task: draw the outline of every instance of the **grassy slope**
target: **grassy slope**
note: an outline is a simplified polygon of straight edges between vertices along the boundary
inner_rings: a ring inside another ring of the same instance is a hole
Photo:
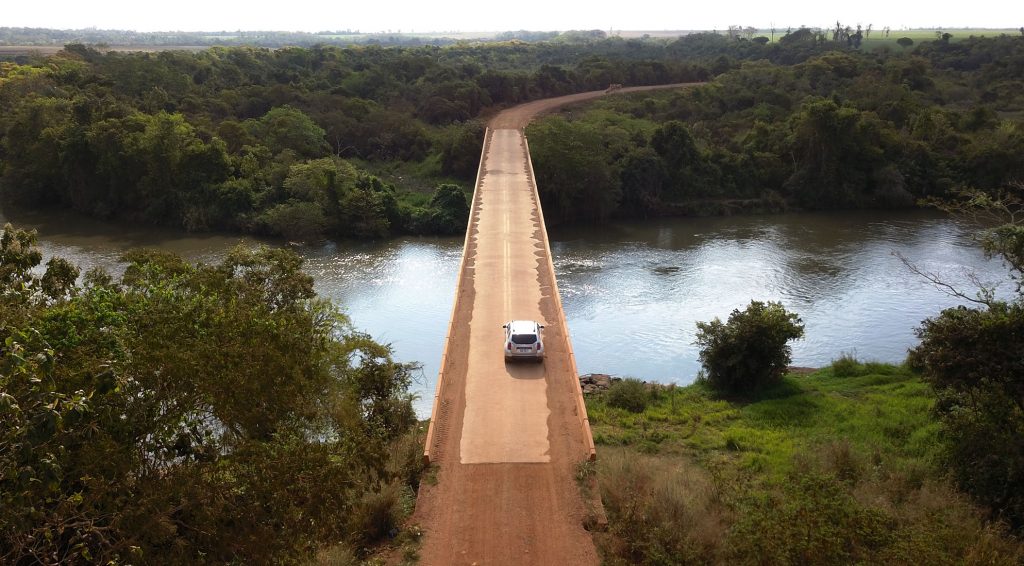
[[[934,398],[930,390],[919,378],[899,367],[881,364],[868,364],[866,375],[835,378],[830,367],[806,377],[788,376],[781,385],[762,393],[754,400],[733,402],[717,399],[700,385],[663,390],[643,414],[636,414],[593,400],[588,406],[596,442],[604,446],[632,445],[641,451],[691,455],[699,461],[727,458],[739,467],[778,477],[790,470],[793,456],[797,451],[840,439],[846,439],[854,448],[875,451],[881,456],[908,463],[926,463],[936,456],[938,427],[928,413]]]
[[[1012,564],[1022,560],[1021,547],[996,525],[987,524],[975,508],[945,482],[939,470],[939,428],[929,415],[934,398],[929,387],[907,369],[883,364],[862,364],[849,360],[807,376],[789,375],[779,386],[748,400],[720,400],[699,384],[655,392],[645,412],[637,414],[607,405],[608,394],[588,400],[588,409],[598,449],[598,476],[610,523],[610,533],[596,536],[608,563],[783,563],[916,562],[924,558],[931,563],[982,562]]]

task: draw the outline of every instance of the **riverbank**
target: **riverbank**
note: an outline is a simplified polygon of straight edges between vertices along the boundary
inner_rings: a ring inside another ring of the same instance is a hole
[[[1021,544],[1006,537],[999,526],[986,522],[981,512],[950,486],[937,465],[940,456],[939,427],[930,414],[935,395],[919,376],[903,366],[858,362],[844,356],[842,361],[809,374],[792,371],[781,384],[747,400],[721,400],[699,383],[688,386],[647,386],[635,380],[610,381],[609,389],[587,395],[587,407],[598,451],[597,470],[581,469],[581,478],[595,471],[610,524],[607,532],[594,535],[607,563],[731,563],[769,560],[774,563],[936,563],[983,562],[1014,565],[1024,556]]]

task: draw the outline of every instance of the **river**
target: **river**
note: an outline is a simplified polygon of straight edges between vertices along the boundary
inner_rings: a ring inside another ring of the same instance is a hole
[[[1009,295],[1007,271],[998,261],[987,261],[961,225],[933,211],[880,211],[670,219],[613,223],[602,227],[556,227],[550,230],[555,269],[580,371],[606,373],[677,384],[691,383],[700,369],[694,342],[695,322],[727,317],[732,309],[745,307],[752,299],[780,301],[804,320],[806,337],[793,343],[793,365],[819,367],[847,352],[863,360],[900,362],[916,340],[913,331],[920,321],[947,307],[962,303],[911,272],[894,254],[898,252],[926,271],[942,274],[947,281],[974,293],[968,273],[974,271],[983,282],[1003,282],[1001,295]],[[299,248],[320,294],[340,303],[355,327],[394,347],[396,359],[422,363],[414,388],[418,415],[429,416],[436,374],[450,315],[462,238],[399,238],[371,243],[335,243]],[[8,212],[0,214],[0,224],[9,219],[19,227],[37,229],[43,254],[64,256],[84,269],[99,267],[119,273],[118,255],[133,247],[144,246],[173,251],[195,261],[218,262],[234,245],[281,244],[241,236],[183,234],[179,232],[101,223],[66,213]]]

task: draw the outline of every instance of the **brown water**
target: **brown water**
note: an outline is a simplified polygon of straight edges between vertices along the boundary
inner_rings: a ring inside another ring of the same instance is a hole
[[[745,307],[751,299],[780,301],[804,319],[807,338],[793,344],[793,364],[821,367],[845,352],[866,360],[900,362],[915,342],[913,330],[921,320],[959,303],[905,268],[892,252],[899,252],[927,270],[942,273],[950,282],[971,290],[965,270],[975,270],[984,281],[1006,280],[1006,270],[996,261],[986,261],[962,226],[934,212],[887,212],[800,214],[614,223],[600,228],[574,227],[551,229],[555,268],[580,371],[610,373],[666,382],[691,383],[699,368],[694,340],[695,322],[727,317],[732,309]],[[420,396],[417,412],[427,416],[453,298],[463,238],[400,238],[372,243],[338,243],[296,248],[306,259],[306,270],[315,278],[317,291],[340,304],[356,327],[393,346],[398,360],[422,362],[423,372],[414,388]],[[234,245],[285,245],[278,241],[221,235],[191,235],[170,231],[105,224],[62,213],[8,213],[6,217],[18,226],[36,228],[45,254],[62,256],[85,268],[100,267],[119,272],[118,255],[134,246],[158,247],[197,261],[218,262]]]

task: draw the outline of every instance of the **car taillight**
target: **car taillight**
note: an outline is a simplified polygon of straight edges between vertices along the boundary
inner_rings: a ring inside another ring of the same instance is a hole
[[[512,350],[512,346],[511,342],[508,342],[507,344],[507,348],[508,350]]]
[[[539,351],[542,349],[542,344],[538,342],[536,345],[536,350]]]

